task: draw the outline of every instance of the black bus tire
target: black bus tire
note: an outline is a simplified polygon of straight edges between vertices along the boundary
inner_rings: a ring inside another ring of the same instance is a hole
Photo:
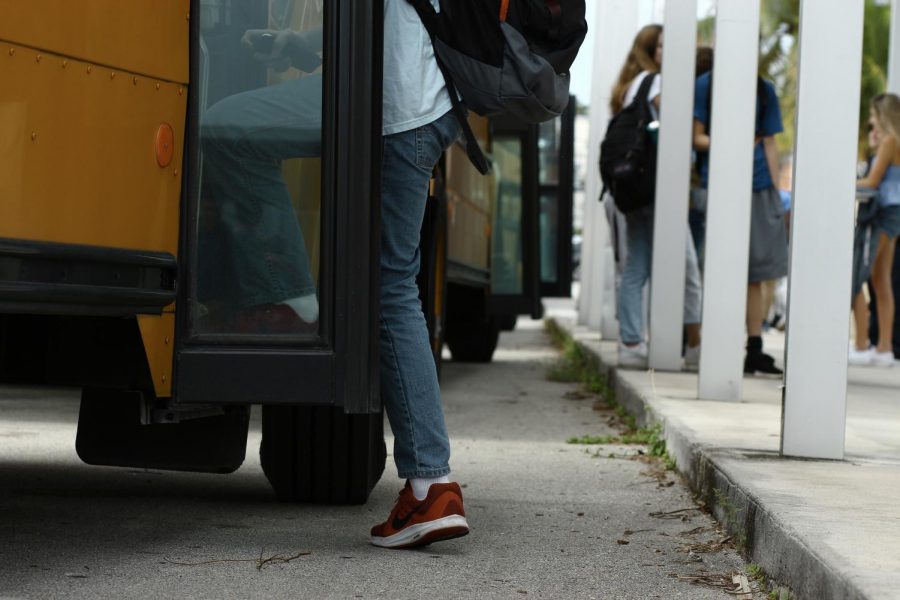
[[[261,467],[280,501],[291,502],[329,504],[364,504],[383,472],[386,458],[382,413],[346,414],[341,407],[301,406],[264,406],[262,416],[262,440],[260,448]]]
[[[500,331],[514,331],[516,327],[518,316],[517,314],[506,314],[502,315],[497,315],[494,317],[498,320]]]
[[[457,318],[449,322],[446,334],[446,341],[454,361],[463,362],[474,362],[485,363],[491,361],[499,339],[500,326],[495,318],[462,320]]]

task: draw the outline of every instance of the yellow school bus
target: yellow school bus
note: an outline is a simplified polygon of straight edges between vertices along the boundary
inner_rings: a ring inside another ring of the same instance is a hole
[[[0,329],[0,383],[81,386],[82,391],[76,450],[90,464],[220,472],[233,472],[244,460],[251,404],[262,405],[261,465],[280,500],[363,503],[384,469],[385,453],[377,360],[382,5],[374,0],[0,0]],[[479,178],[461,151],[451,148],[437,170],[422,238],[422,299],[438,361],[445,339],[456,360],[490,360],[498,331],[519,313],[539,314],[540,272],[537,245],[546,213],[565,223],[566,183],[541,181],[540,173],[560,170],[540,165],[540,128],[483,119],[473,121],[496,163],[493,177]],[[546,162],[565,164],[565,152],[553,151]],[[272,47],[278,43],[288,50],[275,61]],[[554,237],[564,260],[565,233]],[[566,124],[552,125],[557,142]],[[499,264],[509,272],[505,279],[495,274]],[[551,284],[565,289],[565,275]]]

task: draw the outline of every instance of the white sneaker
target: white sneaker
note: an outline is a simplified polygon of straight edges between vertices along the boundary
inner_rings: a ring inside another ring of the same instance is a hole
[[[892,351],[884,352],[878,352],[873,349],[871,353],[870,365],[878,367],[893,367],[895,362],[895,358]]]
[[[684,357],[684,364],[686,368],[695,369],[699,366],[700,354],[700,344],[693,347],[688,346],[685,350]]]
[[[864,366],[871,365],[873,360],[874,349],[870,348],[865,350],[859,350],[853,345],[850,346],[848,358],[848,364],[852,366]],[[891,353],[891,358],[893,361],[893,356]]]
[[[618,348],[618,366],[625,368],[647,368],[648,348],[646,342],[641,342],[635,346],[627,346],[620,342]]]

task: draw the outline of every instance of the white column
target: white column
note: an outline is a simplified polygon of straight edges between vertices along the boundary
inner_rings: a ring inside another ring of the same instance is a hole
[[[607,248],[609,244],[609,231],[604,210],[598,199],[602,186],[598,172],[599,146],[604,136],[610,115],[609,108],[610,92],[632,44],[633,38],[638,29],[640,3],[633,0],[597,0],[594,21],[589,25],[597,28],[594,47],[580,50],[592,52],[596,69],[593,74],[590,103],[590,127],[587,169],[585,187],[584,236],[582,250],[582,277],[579,304],[579,323],[595,329],[600,329],[603,313],[613,314],[612,310],[604,310],[604,303],[614,302],[614,298],[604,298],[603,291],[607,284],[607,279],[614,276],[612,264],[606,264]]]
[[[717,5],[710,152],[702,330],[703,336],[699,378],[699,397],[705,399],[740,401],[743,370],[752,181],[760,2],[745,0],[719,0]]]
[[[685,281],[685,250],[687,242],[687,219],[690,188],[691,146],[697,23],[697,0],[668,0],[665,6],[661,102],[655,206],[649,329],[650,333],[649,367],[660,370],[679,371],[682,365],[683,316]]]
[[[887,82],[888,91],[895,93],[900,92],[900,0],[891,0],[891,20],[889,48]]]
[[[782,426],[782,453],[786,455],[830,459],[843,459],[846,407],[848,332],[851,281],[855,178],[864,0],[824,3],[818,0],[803,0],[801,7],[797,124],[795,153],[786,350],[786,370]],[[836,89],[832,82],[842,81]]]

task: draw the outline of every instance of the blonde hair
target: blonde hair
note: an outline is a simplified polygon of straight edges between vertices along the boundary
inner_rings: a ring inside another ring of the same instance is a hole
[[[900,141],[900,97],[892,93],[884,93],[874,97],[871,102],[871,108],[874,114],[876,120],[883,131]]]
[[[618,113],[623,107],[625,95],[632,81],[643,71],[648,71],[652,73],[659,73],[660,65],[655,62],[654,58],[659,39],[663,29],[661,25],[654,24],[643,27],[636,36],[627,58],[613,87],[610,102],[610,108],[613,114]]]

